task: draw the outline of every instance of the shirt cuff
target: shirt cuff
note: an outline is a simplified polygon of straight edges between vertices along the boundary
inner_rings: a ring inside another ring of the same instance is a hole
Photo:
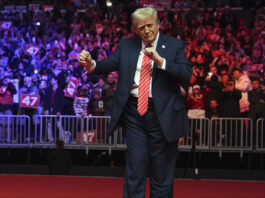
[[[92,60],[94,65],[93,66],[95,69],[96,67],[96,62],[93,60]]]
[[[92,62],[93,60],[93,65],[90,69],[86,69],[86,72],[84,73],[88,74],[92,73],[96,68],[96,63],[93,59]]]
[[[162,65],[158,65],[159,68],[163,70],[166,70],[166,59],[164,57],[163,61],[164,60]]]

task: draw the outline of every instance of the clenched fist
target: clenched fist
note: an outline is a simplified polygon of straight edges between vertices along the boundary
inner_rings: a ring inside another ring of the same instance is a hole
[[[86,73],[88,74],[94,71],[95,67],[93,59],[91,57],[90,53],[87,51],[84,50],[80,53],[79,58],[78,60],[81,65],[87,70]]]
[[[144,54],[148,56],[149,58],[155,62],[160,66],[163,65],[164,59],[159,55],[154,47],[148,47],[143,50]]]

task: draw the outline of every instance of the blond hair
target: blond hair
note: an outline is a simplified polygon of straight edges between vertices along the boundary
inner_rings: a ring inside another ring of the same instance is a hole
[[[132,21],[132,25],[135,25],[135,20],[136,18],[140,18],[151,17],[151,16],[155,17],[156,20],[159,25],[159,20],[157,12],[158,11],[150,7],[146,7],[144,8],[139,8],[134,11],[131,16]]]

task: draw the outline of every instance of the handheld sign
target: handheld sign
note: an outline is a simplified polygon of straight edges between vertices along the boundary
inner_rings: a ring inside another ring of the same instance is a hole
[[[73,77],[71,77],[71,79],[68,83],[64,91],[65,93],[64,95],[67,97],[74,98],[76,94],[79,83],[79,80],[77,78]]]
[[[38,46],[34,46],[30,44],[27,44],[26,47],[25,53],[26,55],[37,56],[40,52],[40,47]]]
[[[88,131],[84,131],[83,136],[83,144],[89,144],[96,143],[96,131],[94,130],[90,130]],[[81,132],[78,132],[77,135],[77,144],[81,144]]]
[[[1,86],[0,89],[0,94],[5,94],[6,90],[7,90],[7,86]]]
[[[20,107],[31,108],[38,108],[39,106],[40,100],[40,96],[38,95],[22,94],[20,100]]]
[[[0,30],[2,30],[6,31],[7,29],[7,31],[11,30],[13,26],[13,22],[11,21],[0,21]]]

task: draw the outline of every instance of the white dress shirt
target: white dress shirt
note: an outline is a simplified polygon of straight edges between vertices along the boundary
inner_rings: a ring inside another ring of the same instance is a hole
[[[132,96],[138,97],[138,93],[140,77],[140,74],[142,62],[144,56],[144,52],[143,51],[146,45],[147,44],[142,41],[142,47],[138,58],[136,71],[135,74],[134,79],[134,83],[132,87],[131,92],[130,92]],[[156,49],[158,41],[159,35],[159,31],[156,38],[151,44],[155,49]],[[150,82],[149,97],[152,97],[152,91],[151,93],[152,85],[152,78],[151,76]],[[166,61],[164,58],[163,65],[161,65],[160,69],[165,70],[166,66]],[[152,70],[153,68],[154,60],[153,62],[152,60]]]

